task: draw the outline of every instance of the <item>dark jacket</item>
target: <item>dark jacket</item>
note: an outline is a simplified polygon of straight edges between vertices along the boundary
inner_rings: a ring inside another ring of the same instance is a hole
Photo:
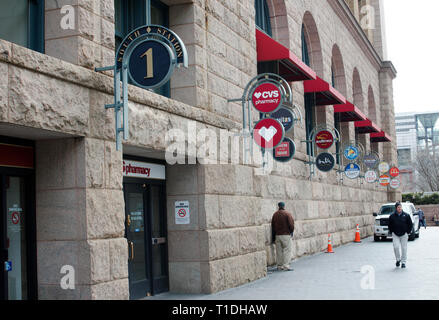
[[[389,218],[389,225],[388,225],[390,233],[394,233],[398,236],[402,236],[406,234],[410,234],[412,230],[412,226],[413,226],[410,215],[403,211],[402,211],[400,215],[395,211]]]
[[[272,218],[271,227],[272,225],[272,239],[273,243],[275,240],[275,236],[278,235],[289,235],[293,233],[294,231],[294,220],[291,214],[287,211],[283,209],[281,209],[274,213],[274,214]]]

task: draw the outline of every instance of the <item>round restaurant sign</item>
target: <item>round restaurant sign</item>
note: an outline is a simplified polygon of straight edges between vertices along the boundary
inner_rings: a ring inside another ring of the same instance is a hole
[[[363,157],[363,161],[366,166],[367,167],[371,169],[375,169],[379,162],[379,158],[375,154],[371,153],[369,154],[368,154]]]
[[[276,147],[283,141],[284,137],[284,128],[282,124],[278,120],[270,118],[266,118],[261,120],[255,125],[254,130],[253,137],[257,145],[265,149],[272,149]]]
[[[350,145],[352,146],[347,146],[344,151],[344,155],[346,159],[352,161],[358,158],[359,154],[359,151],[357,147]]]
[[[316,146],[322,149],[328,149],[332,146],[334,142],[334,138],[332,133],[326,130],[321,130],[323,131],[318,132],[315,137],[315,142]]]
[[[266,82],[259,85],[253,90],[252,97],[252,104],[259,112],[264,113],[272,113],[278,110],[278,108],[282,105],[283,101],[282,93],[279,87],[274,84],[270,82]]]
[[[294,157],[295,151],[296,150],[294,142],[289,138],[284,138],[283,142],[279,144],[280,145],[276,147],[273,152],[274,159],[281,162],[286,162],[290,160]]]
[[[386,162],[381,162],[378,167],[380,172],[383,173],[385,173],[389,171],[390,167],[388,163]]]
[[[294,126],[294,116],[291,110],[287,108],[283,107],[281,107],[275,112],[271,114],[271,118],[275,119],[279,121],[283,124],[285,131],[285,132],[289,132]]]
[[[324,172],[328,172],[332,170],[335,164],[335,159],[333,155],[328,153],[320,153],[316,158],[316,166],[319,170]]]
[[[357,164],[353,163],[349,163],[345,168],[345,174],[348,178],[353,179],[355,179],[359,177],[360,173],[360,168]]]
[[[400,184],[400,180],[396,178],[395,178],[391,180],[390,183],[390,187],[394,189],[395,189],[399,188]]]
[[[365,181],[368,183],[375,183],[378,177],[377,172],[373,170],[370,170],[365,173]]]
[[[390,176],[393,177],[397,177],[400,173],[399,169],[396,167],[394,167],[390,169],[389,172]]]
[[[381,175],[379,181],[382,186],[386,186],[390,184],[390,177],[387,175]]]

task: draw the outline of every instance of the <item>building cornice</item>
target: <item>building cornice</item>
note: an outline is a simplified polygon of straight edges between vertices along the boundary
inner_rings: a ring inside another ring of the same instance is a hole
[[[359,23],[344,0],[328,0],[335,13],[339,16],[341,20],[350,31],[354,38],[358,44],[363,50],[368,58],[375,67],[379,70],[386,68],[390,68],[393,74],[393,78],[396,77],[396,70],[393,65],[390,61],[383,61],[375,49]]]

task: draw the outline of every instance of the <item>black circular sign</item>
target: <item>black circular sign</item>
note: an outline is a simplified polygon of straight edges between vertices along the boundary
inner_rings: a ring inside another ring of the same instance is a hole
[[[133,50],[129,58],[128,71],[129,74],[134,83],[141,87],[148,89],[158,87],[162,85],[168,81],[173,69],[172,58],[172,51],[166,44],[153,39],[149,39],[138,44]]]
[[[335,165],[335,159],[333,155],[329,153],[321,153],[317,156],[316,161],[316,165],[319,170],[324,172],[328,172],[332,170]]]
[[[273,149],[273,158],[277,161],[282,162],[286,162],[290,160],[294,157],[295,151],[296,150],[294,142],[289,138],[284,138],[283,142],[278,145],[277,147]]]
[[[290,131],[294,126],[294,116],[291,110],[288,109],[282,106],[279,110],[271,114],[271,118],[273,118],[281,122],[284,127],[286,132]]]

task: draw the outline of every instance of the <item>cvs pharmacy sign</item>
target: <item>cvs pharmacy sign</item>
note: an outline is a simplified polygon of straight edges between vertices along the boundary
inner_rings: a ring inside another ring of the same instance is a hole
[[[283,101],[282,93],[279,87],[272,83],[268,82],[258,85],[254,90],[252,96],[252,104],[259,112],[264,113],[272,113],[276,111],[281,105]]]

